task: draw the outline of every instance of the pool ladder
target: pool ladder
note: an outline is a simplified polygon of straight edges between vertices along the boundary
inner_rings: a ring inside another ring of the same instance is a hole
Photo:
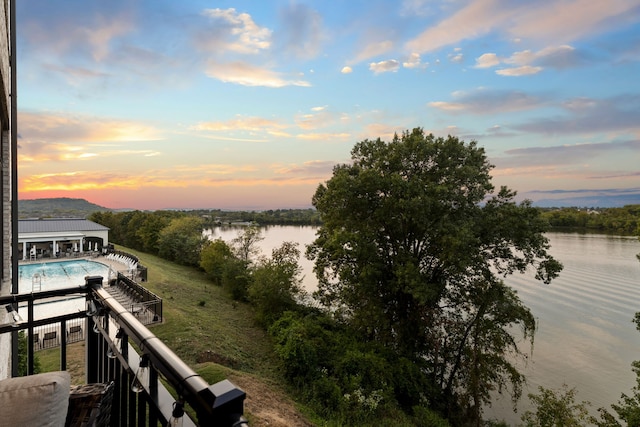
[[[40,274],[37,273],[32,276],[32,292],[37,292],[41,291],[41,278]]]

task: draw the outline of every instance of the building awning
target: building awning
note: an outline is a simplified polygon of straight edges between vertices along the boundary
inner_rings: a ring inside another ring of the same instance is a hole
[[[72,240],[79,240],[85,237],[85,234],[76,232],[74,233],[62,232],[57,233],[26,233],[18,235],[18,242],[35,242],[50,241],[57,240],[55,241]]]

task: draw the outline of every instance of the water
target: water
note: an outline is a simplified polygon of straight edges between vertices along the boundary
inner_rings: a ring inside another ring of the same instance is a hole
[[[513,425],[519,423],[521,413],[530,408],[527,393],[536,392],[539,384],[547,388],[560,389],[564,383],[578,390],[577,399],[591,401],[593,414],[600,407],[610,408],[611,403],[616,403],[623,392],[628,394],[636,381],[630,365],[633,360],[640,359],[640,335],[632,321],[635,312],[640,310],[640,265],[635,255],[640,252],[640,243],[636,238],[590,234],[549,233],[552,255],[565,265],[561,275],[548,286],[533,279],[533,274],[513,275],[506,282],[515,289],[522,300],[532,311],[537,320],[538,326],[532,357],[527,364],[519,365],[529,380],[518,406],[519,412],[514,414],[509,396],[500,398],[485,413],[487,418],[503,419]],[[299,242],[301,251],[315,239],[316,227],[273,226],[263,229],[264,240],[259,244],[263,255],[270,256],[271,250],[285,241]],[[310,261],[304,259],[300,261],[305,275],[303,283],[307,291],[313,291],[317,285]],[[237,236],[239,230],[234,228],[215,228],[207,234],[229,241]]]
[[[41,280],[41,290],[48,290],[72,287],[83,285],[85,276],[94,275],[99,275],[104,277],[108,277],[109,267],[104,264],[87,260],[75,260],[71,261],[66,261],[26,264],[19,266],[19,282],[18,282],[20,293],[27,293],[32,291],[33,277],[37,274]]]
[[[578,390],[577,401],[591,401],[593,413],[600,407],[610,408],[611,403],[617,403],[622,392],[628,394],[636,382],[630,366],[632,361],[640,358],[640,335],[632,321],[635,312],[640,311],[640,265],[635,256],[640,250],[640,242],[635,238],[588,234],[550,233],[551,254],[565,265],[560,277],[547,286],[539,284],[529,276],[513,276],[506,282],[518,291],[520,297],[533,313],[538,323],[532,362],[522,368],[529,381],[519,405],[520,412],[514,415],[508,398],[497,402],[486,414],[516,424],[520,419],[520,413],[530,407],[526,393],[537,393],[539,385],[557,390],[565,384]]]
[[[18,281],[19,293],[29,293],[33,291],[43,291],[64,288],[72,288],[81,286],[85,284],[85,276],[99,275],[105,278],[109,277],[109,266],[104,264],[87,260],[72,260],[68,261],[62,261],[19,265],[19,274]],[[47,301],[34,304],[34,319],[40,319],[84,309],[85,300],[84,293],[77,296],[71,296],[57,299],[53,301]],[[28,318],[26,306],[21,306],[18,311],[24,319]]]
[[[271,257],[272,250],[281,246],[286,241],[299,243],[298,249],[301,251],[301,257],[299,263],[303,270],[302,285],[309,292],[313,292],[317,287],[317,280],[313,272],[313,262],[306,259],[304,255],[306,249],[306,245],[310,244],[315,240],[317,227],[309,226],[270,226],[261,228],[263,240],[259,242],[259,246],[262,256]],[[239,232],[242,232],[243,227],[216,227],[215,229],[205,230],[205,235],[212,239],[220,238],[228,243],[238,236]]]

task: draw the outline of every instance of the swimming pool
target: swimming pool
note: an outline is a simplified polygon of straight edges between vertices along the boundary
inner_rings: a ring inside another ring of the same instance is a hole
[[[106,265],[96,262],[82,259],[78,260],[51,262],[19,265],[19,277],[18,281],[19,293],[28,293],[33,291],[46,290],[82,286],[85,282],[85,276],[99,275],[108,280],[110,268]]]
[[[85,276],[102,276],[105,280],[109,280],[110,267],[102,263],[81,259],[78,260],[59,261],[18,265],[18,286],[20,294],[63,288],[74,288],[85,285]],[[83,310],[85,306],[85,296],[80,294],[76,296],[71,296],[38,303],[34,307],[34,319],[38,319]],[[26,320],[26,305],[21,305],[18,312]]]

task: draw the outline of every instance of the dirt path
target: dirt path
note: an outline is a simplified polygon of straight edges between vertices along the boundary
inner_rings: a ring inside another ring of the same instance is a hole
[[[285,395],[276,387],[272,387],[247,375],[233,376],[229,379],[248,394],[245,403],[245,411],[250,414],[251,427],[313,427],[314,424],[310,423],[297,409],[294,402]]]

